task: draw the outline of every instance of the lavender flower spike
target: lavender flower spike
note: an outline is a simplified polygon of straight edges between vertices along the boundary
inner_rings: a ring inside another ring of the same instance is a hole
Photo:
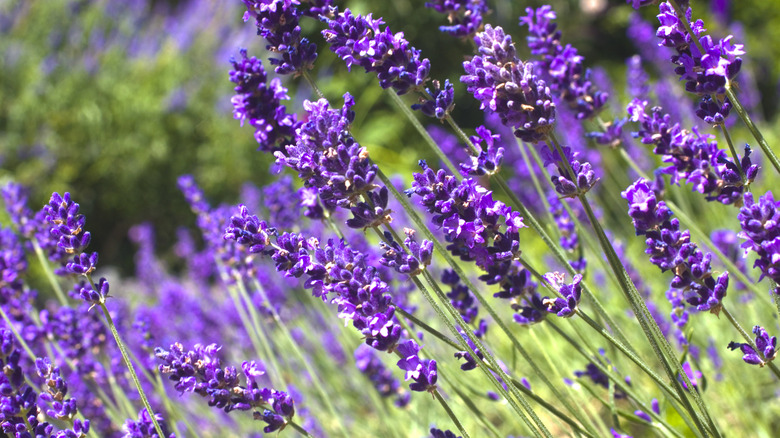
[[[346,62],[348,68],[356,64],[364,68],[367,73],[373,72],[377,74],[381,88],[392,88],[400,95],[421,86],[427,81],[431,62],[427,59],[420,59],[420,51],[411,46],[404,36],[403,32],[392,34],[389,28],[379,29],[384,23],[381,18],[374,20],[371,13],[366,16],[352,14],[351,10],[347,9],[332,19],[322,16],[329,28],[321,32],[334,53]]]
[[[756,365],[763,367],[777,357],[777,338],[774,336],[770,337],[764,328],[759,326],[754,326],[753,333],[756,335],[755,342],[757,350],[746,343],[742,343],[730,342],[728,346],[730,350],[740,349],[743,354],[743,359],[746,363]]]
[[[582,274],[575,275],[571,284],[566,284],[564,274],[556,272],[545,274],[543,277],[550,285],[554,289],[564,297],[552,298],[545,297],[542,301],[547,308],[547,312],[554,313],[560,317],[570,317],[576,312],[581,296],[581,288],[580,283],[582,279]]]
[[[463,64],[465,73],[460,79],[467,87],[468,91],[481,103],[481,109],[498,114],[503,124],[515,129],[514,135],[526,142],[534,143],[544,139],[552,129],[555,121],[555,107],[547,84],[534,74],[534,67],[532,63],[523,63],[517,56],[516,50],[510,36],[505,34],[502,28],[486,25],[485,30],[477,34],[474,39],[478,47],[479,54]]]
[[[754,266],[761,270],[761,279],[768,277],[776,283],[780,280],[780,202],[775,202],[772,192],[768,192],[755,203],[752,193],[745,193],[744,198],[744,204],[740,210],[738,217],[742,230],[739,237],[746,240],[741,246],[747,250],[755,252],[757,256]],[[780,297],[780,287],[775,287],[774,293]]]
[[[431,8],[440,13],[446,14],[450,25],[442,26],[438,27],[440,31],[455,37],[467,37],[472,36],[479,31],[483,21],[483,14],[488,13],[488,6],[486,0],[437,0],[424,3],[426,8]]]

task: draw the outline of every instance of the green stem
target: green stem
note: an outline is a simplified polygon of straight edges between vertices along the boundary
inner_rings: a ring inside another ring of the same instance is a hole
[[[463,434],[463,438],[470,438],[470,436],[459,420],[446,401],[442,396],[438,390],[433,390],[432,393],[433,395],[441,405],[446,412],[450,418],[455,424],[459,431]]]
[[[290,426],[302,435],[308,438],[316,438],[312,435],[301,426],[299,425],[295,422],[291,420],[289,420],[287,424]]]
[[[131,362],[125,346],[118,332],[111,316],[104,302],[100,302],[99,305],[103,313],[110,330],[121,353],[124,361],[130,373],[133,382],[138,392],[142,402],[154,425],[158,436],[163,437],[164,435],[147,398],[136,373],[133,365]],[[90,276],[87,277],[94,290],[96,290],[93,282]]]
[[[34,238],[29,241],[33,244],[34,251],[47,278],[54,290],[60,304],[67,307],[67,299],[59,283],[52,270],[47,258],[43,253],[42,249],[37,240]]]
[[[417,130],[429,146],[429,147],[445,165],[456,178],[460,179],[460,173],[458,169],[451,161],[441,150],[427,131],[412,112],[408,106],[392,89],[388,89],[387,94],[391,97],[393,101]],[[470,142],[465,143],[470,145]]]

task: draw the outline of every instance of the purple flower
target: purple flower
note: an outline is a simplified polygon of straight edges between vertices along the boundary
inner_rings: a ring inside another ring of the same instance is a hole
[[[293,400],[286,393],[259,386],[256,379],[264,373],[256,362],[243,362],[241,369],[246,383],[242,385],[238,370],[232,366],[222,367],[218,353],[221,348],[215,344],[207,345],[196,344],[192,350],[185,351],[181,344],[176,343],[170,346],[169,351],[157,346],[154,354],[160,362],[159,369],[160,373],[169,375],[169,379],[175,382],[174,387],[181,392],[192,392],[210,400],[208,406],[213,406],[228,412],[235,410],[254,410],[254,418],[262,420],[268,424],[264,429],[265,433],[284,428],[295,413]]]
[[[570,317],[576,312],[581,296],[581,288],[580,283],[582,279],[582,274],[575,275],[571,284],[565,284],[565,275],[561,273],[556,272],[545,274],[543,277],[549,284],[554,289],[563,297],[551,298],[546,297],[541,301],[547,308],[547,312],[554,313],[560,317]]]
[[[465,74],[460,79],[467,87],[468,91],[481,103],[480,109],[500,115],[502,124],[513,128],[515,136],[525,141],[534,143],[545,138],[552,129],[555,121],[555,106],[546,83],[535,75],[532,63],[523,63],[518,57],[510,36],[505,34],[502,28],[486,25],[484,31],[476,34],[474,40],[478,47],[478,55],[463,63]]]
[[[291,143],[297,120],[294,114],[286,114],[286,108],[280,101],[288,99],[287,89],[283,87],[280,80],[276,78],[268,82],[266,73],[260,60],[254,57],[248,58],[246,49],[240,49],[240,59],[230,59],[234,69],[230,71],[230,81],[236,84],[235,95],[231,98],[234,118],[240,120],[241,126],[246,120],[255,130],[255,138],[259,145],[258,149],[265,151],[276,151]]]
[[[557,17],[555,13],[548,4],[535,10],[531,8],[526,8],[527,16],[520,16],[520,25],[527,25],[529,29],[528,44],[532,54],[542,58],[536,62],[540,69],[542,78],[549,84],[552,93],[574,110],[578,120],[591,118],[604,106],[608,98],[608,94],[602,91],[596,90],[590,79],[592,72],[588,69],[583,69],[582,65],[584,58],[578,54],[578,50],[570,45],[563,46],[560,42],[561,34],[553,20]]]
[[[239,215],[235,215],[231,217],[230,225],[226,228],[224,238],[226,240],[234,240],[239,244],[248,247],[248,253],[260,253],[270,244],[270,235],[276,232],[273,228],[268,228],[265,221],[259,221],[257,217],[249,214],[247,207],[244,205],[239,205]]]
[[[380,263],[394,269],[398,272],[409,276],[418,275],[431,263],[433,252],[433,242],[426,240],[418,243],[415,237],[415,231],[405,227],[404,231],[407,237],[404,241],[404,246],[394,240],[392,234],[388,231],[384,232],[385,240],[389,243],[380,242],[380,246],[385,252],[382,259],[380,259]]]
[[[151,417],[145,407],[139,411],[137,420],[129,419],[123,424],[122,429],[124,434],[122,438],[139,438],[158,437],[154,424]],[[155,412],[155,418],[160,426],[166,438],[175,438],[175,433],[169,433],[163,417],[160,413]]]
[[[703,374],[699,371],[692,369],[690,362],[686,361],[682,365],[683,370],[690,381],[694,389],[699,390],[700,383],[699,379],[703,378]],[[690,391],[687,384],[683,381],[683,377],[681,375],[677,377],[684,389]]]
[[[433,427],[430,430],[430,438],[461,438],[454,433],[449,430],[444,431]]]
[[[585,194],[595,185],[598,180],[592,168],[591,164],[586,161],[580,162],[578,158],[580,154],[576,152],[572,152],[571,148],[567,147],[562,148],[568,162],[569,162],[574,173],[574,181],[565,166],[564,162],[557,149],[553,150],[545,144],[542,148],[541,154],[545,161],[544,163],[545,167],[554,164],[559,174],[551,176],[556,192],[563,197],[576,197]]]
[[[662,113],[661,107],[654,107],[650,116],[645,111],[648,101],[634,99],[627,108],[631,121],[641,123],[641,129],[632,135],[641,139],[642,143],[654,145],[654,153],[661,156],[669,166],[662,168],[660,172],[671,175],[671,183],[679,185],[682,180],[691,183],[694,190],[705,195],[708,201],[716,200],[724,204],[739,204],[747,186],[756,178],[759,168],[750,159],[751,150],[746,145],[744,157],[739,161],[744,173],[744,179],[740,174],[739,169],[728,157],[725,151],[720,149],[711,135],[702,135],[695,126],[692,131],[682,129],[678,123],[672,124],[671,115]]]
[[[402,358],[396,363],[400,368],[406,371],[405,379],[415,381],[409,385],[412,391],[423,392],[432,392],[436,390],[436,383],[438,378],[436,361],[431,359],[420,359],[418,354],[420,347],[412,340],[407,340],[398,345],[396,351]]]
[[[450,291],[446,294],[454,308],[458,310],[464,321],[468,324],[473,324],[478,327],[474,332],[475,336],[482,337],[487,330],[487,324],[484,319],[477,322],[477,317],[479,310],[477,302],[474,296],[469,290],[461,281],[458,275],[451,269],[447,269],[442,272],[441,282],[451,287]]]
[[[393,34],[387,26],[382,31],[379,27],[385,23],[380,19],[373,19],[372,14],[365,16],[354,14],[347,9],[332,18],[322,17],[329,27],[322,33],[334,53],[346,63],[349,69],[353,64],[363,67],[367,73],[373,72],[377,74],[381,88],[392,88],[401,96],[412,89],[419,88],[427,81],[430,68],[429,59],[420,59],[420,51],[411,46],[404,38],[403,31]]]
[[[431,8],[440,13],[447,15],[449,25],[439,27],[440,31],[455,37],[472,37],[480,28],[483,21],[483,14],[488,13],[488,6],[486,1],[482,0],[436,0],[424,3],[426,7]]]
[[[650,5],[654,4],[657,0],[626,0],[627,3],[631,4],[634,9],[638,9],[641,7]]]
[[[709,35],[701,36],[706,30],[701,19],[692,22],[692,11],[688,7],[684,18],[690,25],[694,35],[689,34],[670,2],[660,3],[658,17],[660,24],[656,35],[661,40],[660,45],[676,49],[676,54],[671,57],[671,61],[676,65],[675,72],[681,79],[686,81],[685,89],[700,96],[710,95],[707,101],[695,113],[709,124],[721,124],[728,115],[731,105],[725,95],[727,82],[733,80],[739,72],[742,61],[739,56],[745,53],[741,44],[733,45],[731,34],[715,43]],[[696,40],[702,46],[703,54],[699,49]]]
[[[474,145],[477,152],[477,156],[471,156],[471,163],[467,164],[461,162],[460,167],[461,173],[465,176],[473,176],[492,175],[499,172],[502,163],[505,149],[499,145],[500,136],[493,134],[489,129],[484,126],[480,126],[476,129],[477,135],[471,137],[471,141]]]
[[[775,201],[771,192],[767,192],[756,204],[751,193],[745,193],[744,198],[744,203],[738,215],[742,231],[738,236],[746,240],[741,246],[747,250],[755,252],[757,256],[754,266],[761,270],[761,279],[768,277],[777,283],[780,278],[780,213],[778,209],[780,202]],[[774,293],[780,296],[780,288],[775,288]]]
[[[316,45],[307,39],[301,37],[301,28],[298,21],[303,12],[299,8],[300,2],[296,0],[242,0],[247,8],[244,18],[245,22],[251,17],[255,19],[259,35],[265,38],[268,43],[266,49],[281,56],[281,58],[270,58],[271,64],[277,66],[275,70],[276,74],[299,74],[304,71],[311,69],[317,57]]]
[[[392,373],[382,362],[376,352],[365,344],[361,344],[355,351],[355,356],[356,366],[371,382],[378,392],[383,397],[395,397],[394,404],[398,407],[404,407],[410,402],[410,394],[402,389],[398,380],[393,377]]]
[[[679,220],[670,218],[673,214],[663,201],[659,201],[646,180],[639,179],[621,194],[629,203],[629,215],[633,220],[637,235],[644,235],[646,239],[646,252],[650,257],[651,262],[656,265],[663,271],[671,270],[675,275],[670,285],[671,289],[667,293],[676,307],[683,306],[682,298],[700,311],[707,311],[718,314],[720,310],[722,299],[726,296],[729,279],[727,271],[715,278],[710,265],[712,254],[702,254],[695,243],[690,242],[689,231],[679,231]]]
[[[753,332],[756,336],[755,341],[756,348],[754,349],[750,344],[742,343],[730,342],[728,346],[730,350],[740,349],[743,354],[743,359],[746,363],[763,367],[777,357],[777,338],[774,336],[770,337],[764,328],[759,326],[754,326]]]
[[[577,257],[569,261],[574,269],[580,272],[584,271],[587,265],[587,261],[582,253],[578,236],[574,220],[564,207],[563,203],[568,201],[563,198],[559,198],[556,194],[552,193],[548,197],[548,202],[550,206],[550,212],[555,220],[555,224],[560,233],[560,237],[559,241],[562,248],[570,253],[570,256]]]
[[[438,80],[433,81],[434,88],[426,88],[426,92],[430,97],[421,98],[421,103],[412,105],[412,109],[419,110],[425,115],[430,117],[434,117],[441,120],[447,118],[454,107],[454,87],[447,78],[442,89],[441,84]]]

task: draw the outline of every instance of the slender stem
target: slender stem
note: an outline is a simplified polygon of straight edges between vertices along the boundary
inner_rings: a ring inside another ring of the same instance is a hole
[[[155,427],[157,434],[161,437],[165,436],[157,420],[136,373],[125,346],[118,332],[111,316],[104,302],[102,302],[98,305],[100,306],[110,330],[121,353],[124,361],[130,373],[133,382],[138,392],[142,402],[148,413]],[[95,287],[90,276],[87,277],[94,290]]]
[[[450,418],[455,424],[459,431],[463,434],[463,438],[470,438],[470,436],[459,420],[446,401],[437,389],[431,392],[433,395],[441,405],[446,412]]]
[[[312,78],[310,73],[308,71],[304,71],[303,70],[302,75],[315,92],[319,97],[320,98],[325,98],[324,94],[317,85],[313,78]]]
[[[408,106],[392,89],[388,89],[387,94],[391,97],[393,101],[417,130],[432,150],[456,178],[460,178],[460,173],[458,169],[446,155],[441,150],[427,131],[412,112]]]
[[[60,304],[67,307],[67,299],[59,283],[52,270],[47,258],[43,253],[42,249],[37,240],[34,238],[29,241],[32,243],[34,250],[43,270],[45,275],[53,288]]]
[[[290,420],[286,423],[302,435],[309,438],[316,438],[312,435],[301,426],[299,425],[295,422],[291,420]]]

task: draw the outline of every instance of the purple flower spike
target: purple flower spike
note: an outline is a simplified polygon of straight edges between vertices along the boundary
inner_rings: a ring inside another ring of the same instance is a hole
[[[93,305],[99,305],[105,302],[106,299],[109,295],[109,282],[104,278],[100,278],[98,282],[96,283],[94,288],[88,284],[80,288],[79,293],[79,297],[85,301]]]
[[[471,140],[478,152],[477,156],[471,156],[471,164],[460,163],[461,173],[465,176],[473,176],[492,175],[498,172],[502,163],[505,149],[498,144],[501,136],[495,135],[485,126],[479,126],[476,130],[477,136],[471,136]]]
[[[703,97],[696,115],[711,124],[722,124],[729,113],[731,104],[725,96],[727,83],[735,78],[741,67],[742,60],[739,56],[744,54],[743,45],[733,43],[731,34],[716,44],[709,35],[701,36],[706,30],[702,20],[692,21],[692,12],[689,7],[685,13],[685,19],[690,25],[694,35],[687,32],[683,23],[670,3],[666,2],[660,4],[658,18],[660,25],[656,35],[661,41],[659,45],[675,49],[677,53],[671,57],[672,63],[676,65],[675,72],[681,79],[686,81],[685,90]],[[705,53],[698,49],[697,40]]]
[[[746,343],[742,343],[730,342],[728,346],[730,350],[740,349],[743,354],[743,359],[746,363],[763,367],[777,357],[777,339],[774,335],[770,337],[764,328],[759,326],[754,326],[753,333],[756,335],[755,342],[757,350]]]
[[[505,34],[502,28],[486,25],[485,30],[477,34],[474,39],[478,47],[479,54],[463,64],[465,73],[460,79],[467,87],[468,91],[481,103],[481,109],[498,115],[504,125],[512,127],[516,136],[524,141],[535,143],[544,139],[552,129],[555,122],[555,107],[547,83],[535,75],[533,63],[523,63],[517,56],[516,50],[510,36]]]
[[[417,243],[415,236],[415,230],[406,227],[404,231],[407,237],[404,241],[404,246],[393,240],[393,236],[389,231],[385,231],[384,237],[390,243],[380,242],[380,246],[385,252],[382,259],[380,259],[380,263],[386,266],[393,268],[399,273],[411,276],[420,274],[431,263],[433,252],[433,243],[427,240]]]
[[[157,432],[151,417],[145,407],[139,411],[137,420],[128,419],[122,426],[123,438],[138,438],[157,437]],[[159,413],[155,412],[155,418],[160,426],[166,438],[175,438],[175,434],[168,432],[163,416]]]
[[[411,391],[424,392],[433,392],[437,388],[436,384],[437,380],[437,368],[436,361],[431,359],[420,359],[418,354],[420,347],[412,340],[407,340],[397,346],[396,352],[403,358],[396,363],[400,368],[406,371],[405,380],[415,380],[410,385]]]
[[[543,298],[542,303],[547,307],[547,311],[555,314],[560,317],[570,317],[576,312],[581,296],[581,288],[580,283],[582,279],[582,274],[575,275],[571,284],[565,284],[565,275],[561,273],[556,272],[546,274],[542,277],[564,298],[551,298],[547,297]]]
[[[755,203],[752,193],[744,194],[744,203],[738,215],[742,231],[738,236],[746,240],[741,246],[747,250],[755,252],[757,256],[754,267],[761,269],[761,279],[768,277],[777,283],[780,279],[780,209],[780,202],[775,202],[772,192],[768,192]],[[774,290],[775,295],[780,295],[780,286]]]
[[[449,430],[444,431],[433,427],[430,430],[430,438],[461,438],[454,433]]]
[[[377,74],[381,88],[392,88],[400,95],[421,86],[427,81],[430,68],[429,59],[420,59],[420,51],[412,47],[401,32],[393,34],[387,26],[383,31],[379,29],[384,23],[381,18],[374,20],[371,14],[365,16],[355,15],[348,8],[333,19],[322,17],[330,28],[321,32],[330,45],[330,49],[340,58],[346,62],[348,68],[355,64],[363,67],[367,73],[373,72]]]
[[[398,407],[404,407],[410,402],[410,394],[402,389],[398,380],[394,378],[392,372],[384,365],[375,351],[363,343],[356,349],[355,354],[356,367],[369,379],[382,397],[395,397],[394,404]]]
[[[656,195],[646,180],[639,179],[621,194],[629,202],[629,215],[633,220],[637,235],[646,235],[646,252],[650,257],[651,262],[664,271],[671,270],[675,275],[670,285],[671,289],[666,293],[675,308],[681,313],[684,306],[683,299],[700,311],[708,311],[717,315],[720,311],[722,299],[726,296],[729,280],[728,271],[715,278],[710,265],[712,255],[702,253],[695,243],[690,242],[689,230],[680,231],[679,222],[663,201],[658,201]],[[678,327],[684,325],[686,319],[678,319]],[[680,315],[673,313],[672,318]]]
[[[412,109],[419,110],[425,115],[430,117],[434,117],[441,120],[447,118],[454,107],[454,87],[447,78],[442,89],[440,81],[433,81],[434,88],[426,88],[426,92],[432,97],[429,99],[421,99],[421,103],[412,105]]]
[[[450,24],[445,26],[440,26],[439,30],[452,36],[457,37],[472,37],[481,27],[483,20],[483,14],[488,13],[488,6],[486,1],[482,0],[437,0],[425,3],[425,7],[431,8],[440,13],[446,14]]]
[[[575,113],[578,120],[591,118],[606,104],[609,94],[596,89],[591,80],[591,70],[582,68],[584,57],[578,54],[578,50],[570,45],[562,46],[561,41],[561,33],[554,22],[556,14],[548,4],[535,10],[531,8],[526,8],[527,15],[520,17],[520,26],[527,25],[529,30],[528,44],[532,54],[541,58],[537,63],[541,72],[541,76],[549,85],[552,92],[561,102],[565,102]]]
[[[298,21],[303,12],[298,8],[301,3],[297,0],[242,0],[247,8],[244,18],[245,22],[252,16],[255,20],[259,35],[265,38],[268,44],[265,48],[273,53],[281,55],[281,59],[277,58],[270,58],[271,64],[277,66],[275,70],[276,74],[299,74],[304,71],[311,69],[317,57],[316,45],[305,38],[301,38],[301,28]]]
[[[225,229],[224,240],[234,240],[241,245],[247,246],[250,253],[260,253],[270,244],[270,235],[275,234],[275,229],[267,227],[266,221],[260,221],[255,215],[251,215],[245,205],[239,205],[239,215],[235,215],[231,217],[230,225]]]
[[[544,166],[555,165],[559,174],[551,176],[556,192],[563,197],[576,197],[588,192],[598,181],[590,163],[585,161],[579,162],[579,153],[573,151],[568,147],[563,147],[563,152],[569,162],[574,173],[574,177],[576,181],[573,181],[567,170],[561,157],[557,150],[551,150],[546,144],[542,147],[541,154],[545,161]]]
[[[241,126],[246,121],[255,128],[255,138],[259,145],[258,149],[264,151],[276,151],[291,143],[297,120],[294,114],[286,114],[286,108],[280,101],[290,99],[287,95],[287,89],[283,87],[280,80],[276,78],[268,82],[266,73],[260,60],[254,57],[248,58],[246,49],[240,49],[240,59],[230,59],[234,69],[230,71],[230,81],[236,84],[235,89],[235,95],[231,98],[234,118],[240,120]]]

